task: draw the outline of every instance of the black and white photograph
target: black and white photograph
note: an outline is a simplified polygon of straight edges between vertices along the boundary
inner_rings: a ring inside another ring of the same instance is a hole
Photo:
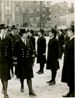
[[[74,21],[75,19],[74,14],[75,16],[75,1],[73,0],[0,0],[0,98],[75,98],[75,65],[74,60],[75,62],[74,55],[74,49],[75,33],[74,29],[75,29]]]

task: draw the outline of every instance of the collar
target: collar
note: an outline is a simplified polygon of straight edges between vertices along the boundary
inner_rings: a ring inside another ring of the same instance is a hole
[[[49,39],[53,39],[55,37],[53,36]]]
[[[5,35],[1,35],[1,39],[5,39]]]
[[[70,38],[71,41],[74,37],[75,39],[75,35],[74,35]]]

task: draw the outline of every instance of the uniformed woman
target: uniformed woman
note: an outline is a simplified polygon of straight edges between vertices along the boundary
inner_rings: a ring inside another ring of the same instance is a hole
[[[7,37],[7,30],[4,24],[1,24],[0,27],[1,32],[0,37],[0,77],[2,84],[3,87],[2,92],[4,94],[4,98],[8,98],[7,89],[8,85],[8,81],[11,77],[10,76],[10,67],[12,60],[12,54],[11,41],[9,37]]]
[[[62,82],[67,83],[67,84],[69,88],[69,92],[65,95],[62,97],[75,97],[75,80],[74,82],[75,69],[74,60],[75,62],[74,57],[74,42],[75,38],[74,31],[74,24],[75,23],[71,24],[71,28],[70,26],[67,31],[67,36],[68,34],[69,39],[66,44],[65,46],[64,57],[64,63],[62,73],[62,79],[61,77]]]
[[[35,96],[35,94],[32,88],[32,82],[31,78],[33,78],[33,72],[32,63],[33,65],[32,59],[33,51],[31,42],[28,38],[27,40],[27,35],[25,30],[23,29],[21,29],[20,32],[21,39],[16,43],[15,50],[15,55],[17,58],[17,69],[15,70],[17,70],[16,74],[19,79],[20,77],[21,88],[21,92],[24,92],[24,79],[27,79],[27,83],[29,90],[29,95],[31,95]]]
[[[37,63],[41,64],[40,65],[40,68],[38,72],[36,73],[40,74],[43,74],[44,72],[44,66],[46,62],[46,40],[44,36],[44,30],[42,29],[40,29],[38,33],[39,37],[37,41]]]
[[[46,83],[49,83],[49,85],[54,85],[55,84],[55,80],[57,72],[57,71],[59,68],[59,64],[58,60],[59,56],[59,47],[58,42],[56,38],[56,30],[53,28],[52,27],[51,32],[49,32],[50,39],[48,43],[48,47],[47,60],[47,69],[51,70],[52,76],[51,80]]]

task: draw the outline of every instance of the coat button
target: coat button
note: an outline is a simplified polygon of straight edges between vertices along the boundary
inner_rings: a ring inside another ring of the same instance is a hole
[[[25,50],[23,48],[20,50]]]
[[[5,53],[5,56],[7,56],[7,53]]]

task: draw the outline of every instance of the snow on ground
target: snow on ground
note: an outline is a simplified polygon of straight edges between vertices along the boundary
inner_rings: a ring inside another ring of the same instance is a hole
[[[14,78],[12,78],[9,82],[8,89],[8,93],[10,97],[8,98],[62,98],[62,95],[66,94],[68,92],[68,88],[66,84],[61,83],[61,77],[62,67],[63,61],[61,60],[59,61],[60,65],[60,69],[58,71],[56,79],[56,84],[52,86],[49,86],[46,82],[50,80],[51,78],[51,73],[48,69],[47,71],[45,67],[44,70],[44,74],[39,75],[35,72],[37,72],[39,68],[39,64],[35,64],[37,63],[35,62],[34,66],[33,70],[34,68],[34,78],[32,79],[33,83],[33,88],[35,92],[37,95],[36,97],[30,97],[29,95],[28,88],[26,83],[26,79],[24,83],[25,84],[24,91],[24,93],[21,93],[20,90],[20,84],[19,79],[16,79],[15,75]],[[3,95],[1,94],[2,86],[0,81],[0,98],[3,98]]]
[[[61,60],[59,60],[60,65],[60,69],[58,71],[56,78],[56,84],[52,86],[49,86],[46,82],[50,80],[51,78],[51,71],[50,70],[46,70],[46,65],[44,69],[44,74],[39,75],[36,73],[39,69],[39,63],[38,65],[35,61],[33,69],[34,71],[34,78],[32,79],[33,87],[34,90],[37,95],[37,96],[34,97],[30,96],[29,95],[28,88],[26,82],[26,81],[25,79],[24,86],[24,93],[21,93],[20,90],[20,83],[19,79],[16,79],[15,75],[14,78],[13,78],[9,81],[8,90],[9,98],[62,98],[62,95],[66,94],[68,92],[68,88],[67,84],[61,83],[61,76],[63,64],[63,56]],[[2,88],[1,81],[0,84],[0,98],[3,98],[3,94],[1,92]],[[47,42],[48,44],[48,39]]]

